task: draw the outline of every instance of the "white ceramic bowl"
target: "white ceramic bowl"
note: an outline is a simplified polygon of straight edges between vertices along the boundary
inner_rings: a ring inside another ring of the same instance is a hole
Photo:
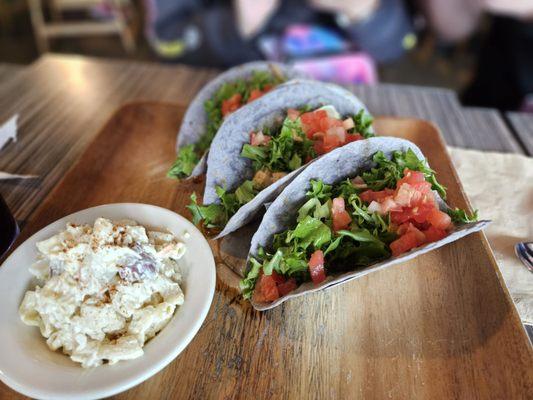
[[[214,259],[210,247],[202,235],[188,220],[169,210],[146,204],[123,203],[104,205],[87,209],[67,216],[47,226],[20,245],[4,263],[0,269],[0,379],[11,388],[28,396],[45,399],[99,398],[116,394],[142,382],[162,369],[182,352],[198,331],[209,310],[215,290],[216,276]],[[180,238],[186,230],[191,236],[183,240],[187,246],[187,250],[180,263],[184,268],[183,285],[185,301],[165,328],[144,347],[144,355],[137,359],[118,362],[114,365],[105,365],[91,369],[84,369],[61,352],[53,352],[47,346],[37,327],[26,326],[19,318],[18,309],[25,292],[30,288],[32,277],[28,269],[37,256],[36,243],[62,230],[67,222],[82,223],[92,223],[100,216],[112,219],[132,219],[143,225],[154,228],[167,228]]]

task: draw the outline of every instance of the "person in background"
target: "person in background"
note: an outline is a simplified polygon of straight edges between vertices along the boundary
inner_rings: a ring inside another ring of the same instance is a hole
[[[456,42],[469,36],[476,28],[483,13],[488,13],[492,15],[490,31],[483,44],[479,54],[474,80],[461,96],[466,105],[493,107],[505,110],[520,109],[533,112],[533,0],[510,1],[506,0],[424,0],[419,4],[424,8],[431,27],[443,41]]]
[[[236,0],[232,1],[202,0],[180,0],[176,1],[156,0],[145,0],[147,13],[147,38],[155,52],[164,59],[190,64],[223,68],[253,60],[265,58],[286,61],[318,54],[342,53],[353,49],[362,50],[379,62],[385,62],[401,56],[405,51],[405,37],[412,36],[411,23],[401,0]],[[309,34],[308,40],[299,41],[304,30],[291,29],[295,27],[306,27]]]

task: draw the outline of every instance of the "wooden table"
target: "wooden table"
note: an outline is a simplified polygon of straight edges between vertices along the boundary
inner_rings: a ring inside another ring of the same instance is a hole
[[[14,64],[6,63],[0,63],[0,90],[1,90],[2,85],[16,78],[25,68],[22,66]]]
[[[529,155],[533,154],[533,114],[520,113],[516,112],[510,112],[506,114],[506,118],[510,123],[511,127],[515,133],[517,137],[523,146],[526,150]]]
[[[121,61],[101,60],[69,56],[47,55],[15,75],[0,73],[0,122],[19,112],[19,142],[9,144],[1,153],[0,169],[16,173],[29,173],[41,175],[39,181],[0,183],[0,191],[22,225],[79,156],[112,113],[123,103],[135,100],[147,100],[168,101],[185,105],[205,82],[217,73],[212,70]],[[532,148],[523,126],[511,128],[497,111],[493,110],[461,107],[454,92],[441,89],[384,84],[370,87],[357,86],[352,88],[373,113],[416,117],[431,120],[439,126],[448,144],[468,148],[532,154]],[[0,399],[22,397],[0,383]],[[509,343],[509,351],[526,351],[523,357],[529,357],[524,343]],[[533,387],[515,388],[515,391],[533,395]],[[370,373],[373,356],[386,356],[370,352],[368,360]],[[462,354],[449,357],[475,357],[475,354]],[[420,384],[431,385],[431,381],[422,379]],[[461,398],[461,393],[455,393],[455,398]],[[476,351],[483,352],[482,344]],[[233,360],[236,365],[244,360]],[[416,344],[407,347],[416,350]],[[348,377],[345,379],[360,379],[360,377]],[[267,315],[264,323],[270,323]],[[473,369],[473,380],[477,374]],[[412,357],[419,357],[413,352]]]

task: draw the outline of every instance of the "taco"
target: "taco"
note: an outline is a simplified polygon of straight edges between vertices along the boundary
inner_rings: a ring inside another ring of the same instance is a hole
[[[335,85],[312,81],[293,81],[279,87],[248,106],[235,112],[225,120],[214,140],[209,154],[206,182],[202,206],[198,205],[194,194],[190,207],[194,222],[214,232],[219,232],[218,237],[225,236],[250,222],[266,203],[272,201],[285,185],[296,176],[304,165],[337,147],[373,136],[372,119],[363,104],[350,92]]]
[[[215,135],[225,118],[239,108],[257,99],[277,86],[288,80],[305,76],[286,64],[263,62],[251,62],[230,69],[218,76],[202,88],[193,100],[185,113],[177,139],[177,156],[167,175],[172,178],[183,179],[202,174],[205,170],[205,155]]]
[[[401,139],[380,137],[353,143],[332,152],[311,164],[288,185],[268,208],[256,232],[252,238],[246,273],[240,284],[244,297],[251,299],[253,306],[261,311],[273,307],[289,298],[337,284],[409,259],[483,228],[489,221],[475,222],[478,217],[459,209],[451,209],[445,204],[446,189],[438,183],[434,171],[430,168],[419,149],[411,142]]]

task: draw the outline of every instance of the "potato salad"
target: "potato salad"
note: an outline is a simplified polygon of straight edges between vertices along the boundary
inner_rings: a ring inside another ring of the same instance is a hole
[[[39,282],[34,290],[27,291],[19,309],[21,319],[26,324],[39,327],[50,349],[55,350],[60,349],[74,361],[86,368],[95,367],[105,363],[113,364],[121,360],[133,359],[142,356],[144,344],[162,330],[172,317],[177,307],[184,303],[184,296],[180,287],[181,277],[179,261],[187,248],[172,233],[149,230],[133,221],[113,221],[103,218],[97,218],[93,226],[68,223],[65,230],[52,237],[37,244],[39,258],[29,269]]]

